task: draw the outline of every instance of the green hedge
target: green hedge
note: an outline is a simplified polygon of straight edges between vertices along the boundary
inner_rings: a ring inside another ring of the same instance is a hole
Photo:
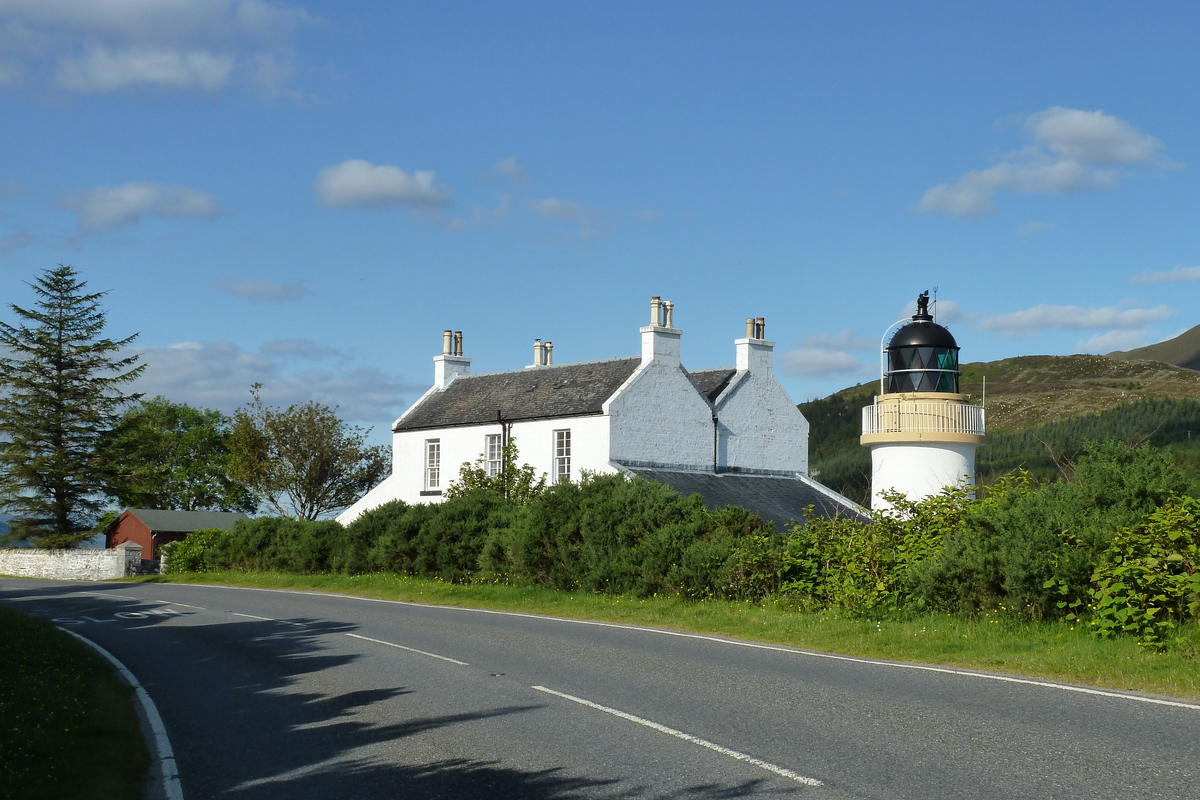
[[[240,522],[233,532],[201,531],[178,544],[169,561],[172,571],[253,570],[316,573],[392,572],[459,582],[496,581],[602,593],[761,600],[777,596],[811,609],[837,609],[854,614],[900,614],[933,610],[960,613],[1007,611],[1039,619],[1084,614],[1099,603],[1116,620],[1138,611],[1151,622],[1139,626],[1097,625],[1097,629],[1139,633],[1149,644],[1162,638],[1154,620],[1171,618],[1172,624],[1194,622],[1200,601],[1176,587],[1192,587],[1200,579],[1174,578],[1171,609],[1159,612],[1159,589],[1120,590],[1130,584],[1113,565],[1144,557],[1138,543],[1173,541],[1170,531],[1187,527],[1196,506],[1181,505],[1187,482],[1169,452],[1144,445],[1134,448],[1110,442],[1090,444],[1067,480],[1040,483],[1020,471],[996,483],[975,500],[964,490],[950,490],[915,503],[896,496],[892,513],[873,515],[872,520],[814,519],[780,532],[741,508],[706,509],[698,496],[684,497],[660,483],[618,475],[587,475],[579,482],[553,485],[520,504],[488,489],[471,490],[432,505],[409,505],[396,500],[366,513],[345,528],[335,522],[266,518]],[[1164,509],[1187,509],[1163,518]]]

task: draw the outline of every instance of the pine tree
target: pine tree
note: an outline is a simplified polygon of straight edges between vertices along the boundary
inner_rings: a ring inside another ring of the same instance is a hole
[[[15,326],[0,320],[0,508],[13,513],[8,539],[29,540],[42,547],[71,547],[89,535],[100,505],[103,471],[97,452],[97,440],[116,420],[121,405],[140,396],[121,394],[120,387],[136,378],[145,365],[134,366],[139,357],[120,355],[137,334],[117,341],[102,337],[106,315],[99,305],[104,293],[84,293],[85,284],[71,266],[60,264],[29,284],[37,296],[34,309],[9,304],[19,321]]]

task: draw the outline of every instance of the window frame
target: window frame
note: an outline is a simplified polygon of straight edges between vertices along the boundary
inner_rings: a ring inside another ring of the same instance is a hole
[[[571,462],[572,452],[571,429],[554,429],[553,434],[553,448],[552,453],[553,475],[553,483],[556,484],[571,481]]]

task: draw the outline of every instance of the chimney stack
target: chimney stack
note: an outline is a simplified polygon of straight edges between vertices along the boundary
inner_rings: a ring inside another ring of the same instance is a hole
[[[435,366],[435,389],[444,390],[458,377],[469,375],[471,359],[462,356],[462,349],[463,339],[461,331],[453,331],[448,329],[443,331],[442,354],[434,358]]]
[[[651,301],[651,324],[640,329],[642,336],[642,363],[646,364],[653,361],[680,365],[680,339],[682,331],[674,328],[673,321],[674,304],[669,301],[662,301],[660,296],[652,296]]]
[[[753,373],[770,373],[772,369],[772,356],[775,343],[765,340],[765,318],[759,317],[746,319],[746,338],[735,340],[736,360],[736,369],[740,371],[749,371]]]

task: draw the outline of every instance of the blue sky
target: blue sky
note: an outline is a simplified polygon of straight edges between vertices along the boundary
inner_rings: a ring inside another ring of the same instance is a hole
[[[266,2],[262,0],[0,0],[0,300],[29,304],[28,282],[62,260],[106,296],[111,336],[140,332],[136,347],[149,365],[141,390],[229,412],[245,402],[256,380],[271,405],[316,398],[385,439],[388,424],[429,385],[443,328],[461,330],[476,373],[529,365],[535,337],[554,341],[557,363],[636,354],[651,294],[674,301],[686,366],[730,366],[746,316],[765,316],[780,379],[797,402],[878,376],[879,338],[924,289],[938,288],[937,312],[958,338],[964,361],[1125,349],[1160,341],[1198,324],[1200,202],[1198,5],[1187,3],[544,2]]]

